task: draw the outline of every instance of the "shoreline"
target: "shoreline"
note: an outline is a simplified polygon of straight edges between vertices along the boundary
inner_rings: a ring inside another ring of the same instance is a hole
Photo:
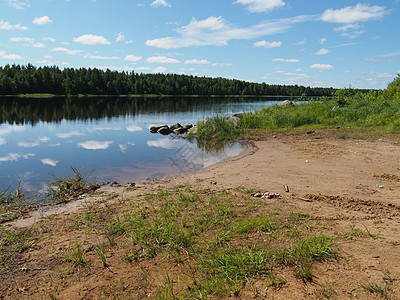
[[[1,232],[34,232],[40,239],[27,250],[21,251],[15,268],[2,274],[13,278],[12,284],[5,280],[0,286],[0,291],[8,295],[34,297],[40,295],[44,289],[61,299],[97,298],[107,294],[106,287],[123,297],[131,295],[136,299],[143,297],[156,297],[160,287],[168,287],[167,275],[173,283],[173,295],[188,292],[188,286],[195,288],[202,277],[194,277],[195,284],[182,278],[201,266],[199,255],[210,260],[209,254],[227,254],[230,250],[261,251],[275,257],[284,246],[289,255],[306,241],[327,241],[334,256],[309,262],[311,270],[300,277],[296,265],[283,265],[273,261],[274,278],[283,278],[276,286],[266,274],[243,280],[238,297],[232,290],[215,297],[219,299],[277,298],[282,299],[319,299],[328,292],[339,299],[354,297],[375,300],[377,296],[364,287],[368,284],[382,287],[382,292],[391,299],[400,293],[399,273],[400,217],[400,169],[393,162],[400,161],[399,139],[395,137],[361,138],[355,135],[345,139],[341,138],[346,129],[324,131],[266,134],[258,141],[251,141],[246,149],[238,155],[199,171],[138,182],[134,187],[104,185],[95,193],[61,207],[55,215],[46,218],[46,212],[37,218],[33,226],[18,228],[3,224]],[[191,248],[180,244],[172,251],[167,244],[157,244],[154,256],[149,254],[151,242],[141,240],[145,233],[166,233],[167,226],[181,226],[178,232],[187,233],[198,250],[191,252]],[[86,260],[85,264],[74,266],[65,257],[79,246]],[[261,222],[267,222],[242,234],[237,233],[237,229]],[[272,198],[252,196],[268,192],[276,196]],[[104,250],[101,263],[99,251],[101,244]],[[26,222],[30,219],[19,219]]]
[[[39,208],[29,212],[25,215],[9,222],[3,223],[4,226],[15,227],[19,228],[32,226],[36,223],[45,218],[53,215],[75,213],[89,203],[94,205],[99,199],[90,194],[85,194],[79,199],[75,199],[63,204],[51,204],[39,206]],[[217,165],[231,162],[233,160],[237,160],[248,155],[252,155],[259,150],[253,141],[245,141],[245,148],[237,155],[226,159],[220,162],[215,163],[198,171],[184,172],[178,174],[170,175],[154,179],[148,179],[140,181],[134,183],[135,190],[142,192],[147,192],[152,189],[147,186],[159,185],[159,187],[164,183],[169,183],[165,187],[170,188],[175,185],[182,184],[185,178],[190,177],[194,177],[199,173],[203,172]],[[102,183],[97,191],[104,191],[117,190],[122,193],[124,192],[118,189],[126,189],[131,187],[131,183],[123,184],[115,183]]]

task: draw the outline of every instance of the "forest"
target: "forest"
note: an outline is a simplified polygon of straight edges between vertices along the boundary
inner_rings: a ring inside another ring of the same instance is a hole
[[[155,95],[221,95],[234,95],[271,96],[277,95],[290,96],[332,96],[337,89],[332,88],[291,85],[272,85],[264,83],[256,83],[232,79],[170,74],[147,74],[131,72],[122,72],[107,70],[79,68],[80,69],[69,68],[61,69],[55,66],[36,67],[28,63],[28,65],[6,65],[0,68],[0,95],[41,94],[66,95]]]

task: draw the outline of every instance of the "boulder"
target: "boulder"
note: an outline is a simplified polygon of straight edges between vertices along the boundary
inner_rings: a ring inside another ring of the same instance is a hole
[[[169,128],[173,131],[174,130],[182,127],[183,126],[178,123],[175,124],[171,125]]]
[[[179,135],[184,133],[188,130],[184,129],[184,127],[179,127],[181,128],[177,128],[173,130],[174,133],[178,135]]]
[[[280,103],[279,102],[279,106],[292,106],[294,105],[293,102],[287,99],[288,100],[285,100]]]
[[[160,126],[150,126],[149,129],[151,133],[157,133],[159,129],[164,127],[168,127],[168,125],[162,125]]]
[[[183,126],[183,127],[185,130],[186,131],[192,128],[194,126],[190,123],[188,123]]]
[[[157,133],[161,134],[162,135],[169,135],[172,131],[167,125],[166,127],[162,127],[158,129]]]

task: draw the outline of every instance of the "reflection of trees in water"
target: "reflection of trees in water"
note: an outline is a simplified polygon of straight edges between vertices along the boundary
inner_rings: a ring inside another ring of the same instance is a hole
[[[225,150],[233,146],[238,142],[236,141],[217,141],[199,140],[192,138],[194,139],[188,139],[188,141],[192,143],[196,142],[197,147],[207,154],[211,154],[218,155],[225,154]]]
[[[218,104],[230,103],[232,100],[228,98],[211,98],[208,97],[204,98],[78,98],[25,99],[15,98],[0,98],[0,124],[6,123],[13,124],[34,124],[38,122],[45,122],[58,123],[64,120],[94,120],[122,116],[135,116],[141,114],[153,114],[169,112],[190,111],[196,111]],[[245,102],[245,99],[239,99],[235,98],[234,102]],[[265,98],[261,100],[265,101]]]

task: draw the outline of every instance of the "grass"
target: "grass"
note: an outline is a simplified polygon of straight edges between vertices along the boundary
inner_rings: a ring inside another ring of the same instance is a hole
[[[387,286],[385,282],[383,283],[370,282],[366,282],[361,285],[362,288],[367,291],[374,294],[378,294],[383,297],[386,297],[387,293]]]
[[[111,265],[113,270],[127,263],[134,273],[139,267],[146,268],[150,266],[165,274],[164,279],[154,282],[152,278],[148,287],[156,299],[217,299],[227,295],[238,296],[244,295],[244,289],[258,297],[260,292],[257,283],[262,281],[268,286],[283,288],[286,282],[285,277],[289,274],[305,282],[314,281],[314,263],[337,258],[333,241],[330,237],[304,229],[305,223],[318,228],[316,221],[303,212],[289,213],[272,211],[262,202],[251,202],[255,209],[249,210],[235,204],[243,202],[249,191],[232,191],[214,192],[207,190],[196,190],[189,186],[183,185],[173,189],[159,191],[124,200],[119,207],[112,210],[105,204],[94,207],[89,205],[82,211],[75,215],[64,225],[70,235],[79,237],[83,234],[90,247],[85,248],[81,238],[77,239],[64,249],[58,247],[49,249],[53,262],[60,262],[59,270],[66,269],[61,275],[64,281],[71,277],[81,280]],[[37,244],[37,233],[20,231],[9,235],[4,233],[1,242],[2,264],[9,264],[8,268],[12,269],[22,262],[21,253]],[[129,292],[116,288],[115,293],[123,296]],[[294,228],[298,232],[294,235],[287,236],[287,231]],[[104,194],[105,200],[110,197]]]
[[[47,199],[48,199],[54,203],[64,203],[76,198],[90,191],[96,190],[100,186],[94,180],[91,175],[85,176],[76,168],[72,166],[72,170],[74,174],[73,176],[58,177],[54,176],[54,180],[48,183],[47,188],[45,195]]]
[[[368,93],[356,93],[351,89],[342,89],[335,92],[334,98],[311,99],[306,103],[282,107],[278,105],[269,106],[257,111],[244,113],[239,122],[233,122],[226,118],[219,116],[198,124],[198,139],[232,140],[243,134],[248,134],[253,130],[271,130],[299,128],[326,128],[345,127],[349,126],[353,128],[372,128],[384,131],[392,131],[397,132],[400,128],[400,75],[385,90],[379,91],[371,91]],[[350,137],[346,135],[341,135],[339,139],[346,139]]]
[[[87,262],[85,258],[84,251],[82,247],[81,243],[76,240],[74,244],[69,246],[65,254],[65,261],[69,262],[70,264],[70,268],[72,269],[76,267],[81,266],[85,267],[87,266]]]
[[[32,209],[36,205],[35,200],[32,200],[32,197],[25,196],[20,186],[19,186],[13,191],[6,189],[0,192],[0,224],[11,221],[21,216]]]
[[[33,247],[37,243],[41,240],[41,237],[37,231],[32,228],[24,228],[22,229],[14,229],[9,231],[5,230],[0,230],[0,270],[8,270],[12,268],[17,265],[19,260],[21,259],[21,255],[27,250]]]

